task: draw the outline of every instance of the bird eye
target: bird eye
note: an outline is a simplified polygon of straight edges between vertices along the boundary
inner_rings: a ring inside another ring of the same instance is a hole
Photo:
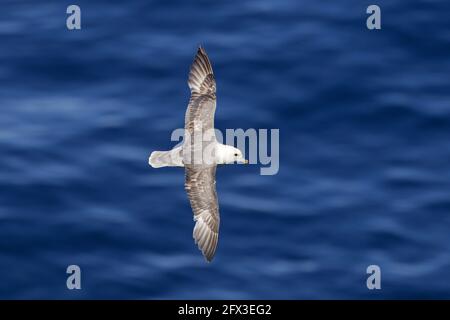
[[[239,155],[236,153],[233,155],[237,157]]]

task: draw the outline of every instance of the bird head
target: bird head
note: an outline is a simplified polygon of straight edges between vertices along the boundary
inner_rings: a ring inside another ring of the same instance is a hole
[[[245,159],[241,151],[237,148],[235,148],[231,146],[223,145],[223,146],[222,150],[220,150],[222,163],[225,164],[230,164],[237,163],[248,164],[248,160]]]

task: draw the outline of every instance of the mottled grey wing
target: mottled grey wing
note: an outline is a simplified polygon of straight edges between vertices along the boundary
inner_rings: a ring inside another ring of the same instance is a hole
[[[215,180],[216,166],[200,168],[199,166],[186,166],[185,189],[188,195],[194,215],[195,226],[193,232],[193,237],[195,241],[205,258],[209,262],[213,259],[216,249],[218,241],[218,236],[220,220],[217,195],[216,191]]]
[[[197,52],[196,56],[190,70],[188,83],[191,90],[191,96],[186,113],[185,119],[185,139],[183,148],[185,164],[185,188],[188,195],[196,223],[194,228],[193,235],[196,243],[207,260],[211,261],[214,256],[217,247],[219,226],[219,214],[218,203],[215,185],[215,179],[216,165],[212,164],[193,164],[187,161],[187,155],[192,156],[196,150],[205,150],[210,143],[215,143],[215,135],[211,140],[198,142],[195,138],[199,131],[204,133],[208,130],[214,128],[214,117],[216,105],[216,86],[210,61],[204,49],[200,47]],[[188,133],[194,138],[189,140],[186,137]]]
[[[194,121],[196,121],[197,128],[200,124],[203,130],[214,128],[214,117],[216,105],[216,85],[210,61],[204,49],[200,47],[192,64],[190,71],[188,83],[191,92],[191,96],[185,118],[185,129],[191,132],[194,130]]]

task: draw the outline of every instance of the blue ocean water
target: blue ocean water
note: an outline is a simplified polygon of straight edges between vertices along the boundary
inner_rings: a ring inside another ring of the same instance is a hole
[[[68,1],[4,1],[0,5],[0,298],[136,299],[325,299],[450,298],[450,18],[450,2],[442,0],[417,1],[377,0],[382,12],[382,30],[368,31],[366,25],[368,1],[257,0],[243,1],[75,1],[82,9],[82,30],[69,32],[66,27]],[[151,169],[146,162],[151,151],[172,148],[171,130],[182,127],[189,93],[186,81],[189,67],[199,43],[205,47],[213,63],[218,89],[216,128],[280,128],[280,171],[275,176],[261,176],[258,165],[220,167],[216,175],[221,214],[219,249],[213,263],[207,265],[192,240],[193,217],[183,188],[184,172],[180,168]],[[82,269],[82,290],[66,289],[66,268],[73,263]],[[366,267],[374,264],[381,267],[381,290],[366,289]]]

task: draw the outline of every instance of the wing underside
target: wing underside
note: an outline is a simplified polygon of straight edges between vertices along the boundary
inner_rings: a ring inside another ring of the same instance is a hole
[[[196,164],[189,164],[186,160],[185,165],[185,188],[189,198],[194,215],[195,225],[193,232],[193,236],[196,243],[207,261],[211,261],[214,256],[217,247],[220,217],[215,182],[216,165]],[[214,117],[216,105],[216,85],[211,64],[209,59],[204,49],[201,46],[198,50],[190,70],[188,84],[191,91],[191,96],[186,113],[185,122],[185,136],[188,132],[193,139],[185,139],[184,152],[185,157],[189,156],[191,160],[192,153],[201,148],[203,150],[211,143],[215,143],[215,136],[209,141],[199,141],[195,139],[195,135],[209,129],[214,129]]]
[[[195,226],[193,232],[193,238],[207,261],[211,261],[214,256],[217,246],[220,220],[219,213],[217,193],[216,194],[215,178],[216,166],[201,168],[197,168],[193,166],[186,167],[185,187],[194,215]]]

